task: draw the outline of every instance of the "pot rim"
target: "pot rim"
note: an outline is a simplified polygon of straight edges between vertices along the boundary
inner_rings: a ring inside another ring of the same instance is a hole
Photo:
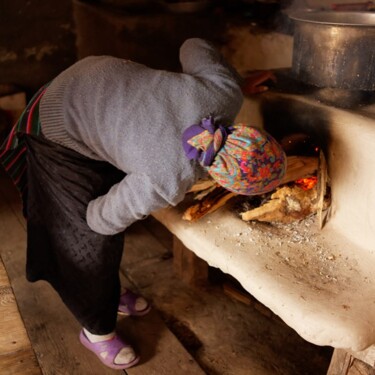
[[[375,27],[375,13],[366,11],[367,12],[349,11],[318,11],[304,10],[301,10],[290,13],[289,16],[294,21],[323,25],[342,26],[371,27]]]

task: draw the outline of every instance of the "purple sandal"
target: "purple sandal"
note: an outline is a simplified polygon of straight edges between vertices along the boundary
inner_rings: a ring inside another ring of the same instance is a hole
[[[137,299],[141,297],[141,296],[127,289],[120,297],[119,307],[118,308],[118,312],[120,315],[135,316],[142,316],[146,314],[150,311],[151,307],[149,303],[148,304],[146,300],[146,307],[141,310],[136,310],[136,303]]]
[[[79,337],[82,344],[88,349],[97,355],[97,356],[103,364],[113,369],[119,370],[128,368],[133,366],[139,362],[139,356],[136,356],[131,362],[124,364],[117,364],[114,362],[116,357],[121,350],[125,347],[132,347],[126,343],[122,340],[116,335],[112,339],[100,342],[94,343],[90,342],[82,329],[79,336]]]

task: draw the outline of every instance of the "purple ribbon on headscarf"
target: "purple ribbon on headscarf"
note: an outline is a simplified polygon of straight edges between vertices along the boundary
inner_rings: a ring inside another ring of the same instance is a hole
[[[212,115],[203,119],[200,124],[192,125],[185,130],[182,137],[183,147],[186,155],[189,160],[197,160],[204,166],[210,166],[213,162],[217,153],[218,153],[231,131],[231,127],[224,127],[223,125],[215,123]],[[210,134],[214,135],[214,133],[219,129],[222,135],[222,142],[219,148],[216,151],[214,147],[214,142],[211,143],[206,151],[196,148],[188,143],[190,139],[207,130]]]

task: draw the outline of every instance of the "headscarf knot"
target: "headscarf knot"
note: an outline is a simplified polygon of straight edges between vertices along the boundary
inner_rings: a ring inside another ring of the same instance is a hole
[[[209,116],[202,119],[201,123],[193,125],[187,128],[183,134],[183,146],[186,156],[191,160],[198,160],[202,166],[209,167],[213,162],[216,156],[223,146],[227,138],[231,131],[231,127],[225,127],[221,124],[215,123],[213,116]]]

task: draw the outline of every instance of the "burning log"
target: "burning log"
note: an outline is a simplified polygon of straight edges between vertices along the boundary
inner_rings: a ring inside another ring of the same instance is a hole
[[[294,221],[302,219],[313,213],[317,212],[318,206],[318,195],[316,185],[313,188],[307,189],[296,184],[293,186],[284,186],[278,189],[271,195],[271,199],[266,203],[261,206],[245,212],[241,213],[242,219],[246,221],[255,220],[265,222],[273,222],[290,223]]]
[[[298,220],[300,220],[313,213],[317,213],[320,227],[323,228],[323,210],[327,209],[328,203],[326,199],[326,189],[328,178],[326,164],[323,152],[320,152],[319,159],[319,164],[317,176],[308,177],[295,180],[294,186],[286,186],[279,188],[276,192],[271,195],[271,200],[261,206],[245,212],[241,213],[242,219],[246,221],[254,220],[266,222],[274,222],[289,223]]]
[[[282,180],[281,184],[284,184],[304,178],[309,177],[317,172],[319,164],[319,160],[318,157],[289,156],[287,158],[287,167],[286,172]]]
[[[196,198],[200,200],[200,202],[188,208],[183,215],[183,219],[189,221],[195,222],[204,216],[215,211],[226,204],[230,199],[238,195],[219,186],[212,180],[206,180],[195,185],[191,190],[191,192],[195,192],[200,191],[199,187],[205,187]],[[286,173],[282,181],[283,184],[303,178],[308,177],[317,172],[318,166],[318,157],[289,156],[287,159],[287,168]]]

